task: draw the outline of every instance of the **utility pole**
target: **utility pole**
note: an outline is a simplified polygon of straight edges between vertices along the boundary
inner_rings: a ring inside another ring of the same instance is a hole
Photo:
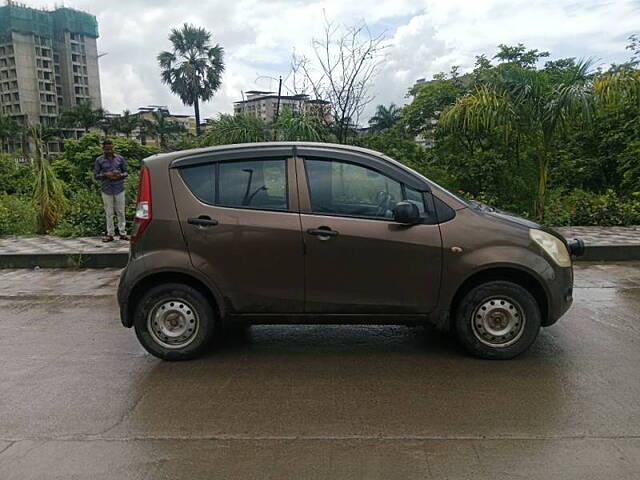
[[[277,122],[279,117],[280,104],[281,96],[282,82],[282,78],[283,77],[279,76],[279,84],[277,101],[275,118],[275,122]],[[277,138],[277,128],[278,127],[274,128],[274,142]]]

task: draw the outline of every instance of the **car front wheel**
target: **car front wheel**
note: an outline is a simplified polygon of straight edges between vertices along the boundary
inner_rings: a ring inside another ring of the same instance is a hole
[[[201,292],[187,285],[172,283],[157,286],[149,290],[140,300],[135,310],[134,325],[136,334],[143,347],[151,354],[164,360],[185,360],[194,358],[202,354],[212,340],[215,330],[215,313],[209,302]]]
[[[455,327],[458,338],[467,350],[478,357],[490,359],[511,359],[526,351],[532,344],[538,335],[541,324],[541,316],[538,304],[533,296],[524,288],[514,283],[506,281],[491,281],[471,289],[462,299],[457,309],[455,320]]]

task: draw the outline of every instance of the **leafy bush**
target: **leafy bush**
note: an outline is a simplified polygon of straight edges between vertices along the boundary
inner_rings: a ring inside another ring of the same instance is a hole
[[[93,178],[93,170],[95,159],[102,154],[102,149],[99,134],[91,132],[85,134],[78,140],[65,140],[65,152],[53,162],[54,169],[60,178],[66,182],[71,190],[79,188],[92,188],[99,184]],[[155,147],[138,144],[134,139],[119,137],[113,137],[114,151],[125,158],[130,172],[137,172],[143,159],[160,151]]]
[[[563,194],[557,191],[553,191],[548,200],[545,210],[545,223],[551,225],[578,225],[619,226],[640,224],[640,196],[636,194],[629,197],[622,198],[612,190],[608,190],[603,194],[596,194],[582,190],[575,190],[567,194]]]
[[[29,165],[18,164],[12,156],[8,155],[0,155],[0,192],[11,194],[23,194],[30,193],[33,188],[34,181],[33,168]]]
[[[36,210],[35,205],[30,196],[18,195],[16,194],[10,195],[3,192],[0,196],[0,235],[31,235],[36,233]]]
[[[100,235],[105,229],[105,224],[104,211],[100,192],[86,189],[81,189],[73,192],[69,198],[69,208],[67,212],[52,232],[55,235],[66,237],[71,236],[91,236]]]

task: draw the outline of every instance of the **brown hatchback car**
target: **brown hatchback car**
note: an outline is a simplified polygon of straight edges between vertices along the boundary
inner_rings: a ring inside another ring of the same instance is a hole
[[[231,145],[157,155],[145,159],[141,173],[136,216],[129,261],[121,275],[118,292],[122,324],[134,328],[140,343],[152,354],[167,361],[194,358],[205,350],[221,325],[236,322],[251,324],[430,324],[452,330],[471,353],[484,358],[507,359],[526,351],[542,327],[554,324],[572,304],[572,258],[585,252],[581,240],[566,241],[561,235],[536,223],[458,198],[416,172],[378,152],[340,145],[293,142]]]

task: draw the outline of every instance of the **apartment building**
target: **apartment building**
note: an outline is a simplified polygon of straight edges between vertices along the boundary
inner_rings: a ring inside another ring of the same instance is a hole
[[[95,109],[102,106],[101,98],[97,48],[98,28],[95,16],[69,8],[60,7],[53,10],[34,9],[14,2],[0,7],[0,113],[11,116],[23,125],[53,124],[62,110],[73,106],[83,101],[90,101]],[[28,150],[28,145],[23,145],[23,139],[16,138],[2,146],[4,151]],[[56,142],[50,142],[49,151],[56,151],[59,147]]]
[[[252,90],[246,92],[246,100],[234,102],[234,115],[245,114],[257,116],[266,122],[271,122],[275,120],[278,106],[278,96],[275,92],[259,91]],[[280,111],[286,108],[295,113],[303,113],[315,115],[326,120],[330,120],[331,116],[331,106],[329,102],[322,100],[312,100],[308,95],[302,94],[287,96],[280,95]]]

